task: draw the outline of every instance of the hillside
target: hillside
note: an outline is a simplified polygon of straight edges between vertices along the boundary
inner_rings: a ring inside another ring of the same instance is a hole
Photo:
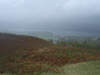
[[[66,65],[60,68],[65,71],[63,72],[58,73],[56,72],[57,73],[53,72],[49,72],[39,73],[36,75],[100,75],[100,68],[99,70],[100,66],[100,61],[93,61],[89,62],[81,63],[76,64]],[[12,74],[13,73],[3,73],[5,74],[0,74],[1,75],[12,75]],[[17,74],[13,74],[14,75],[15,75]],[[27,74],[26,73],[26,75],[27,75]]]
[[[8,34],[0,33],[0,55],[5,55],[16,51],[20,51],[30,49],[35,49],[40,48],[45,46],[49,46],[52,44],[47,41],[39,38],[28,36],[23,36],[21,35],[17,36],[19,35]]]
[[[75,64],[67,65],[61,68],[65,70],[64,71],[63,73],[58,73],[50,72],[40,74],[42,75],[100,75],[100,61],[93,61],[89,62],[81,63]]]
[[[19,35],[8,34],[0,33],[0,57],[1,55],[0,64],[0,72],[21,72],[19,71],[24,72],[33,72],[44,71],[48,70],[51,66],[52,65],[61,65],[65,64],[68,60],[67,59],[66,60],[67,56],[57,57],[59,56],[53,53],[57,52],[56,50],[60,49],[60,47],[58,47],[47,41],[39,38],[29,36]],[[44,69],[41,69],[42,68]]]
[[[11,73],[17,73],[23,75],[20,73],[37,73],[49,71],[59,72],[59,71],[61,72],[58,68],[67,64],[69,64],[83,62],[94,60],[100,60],[100,51],[98,50],[92,50],[84,48],[68,47],[59,45],[55,45],[51,43],[48,41],[38,38],[29,36],[19,35],[8,34],[0,33],[0,73],[10,72]],[[27,74],[29,75],[31,74]]]

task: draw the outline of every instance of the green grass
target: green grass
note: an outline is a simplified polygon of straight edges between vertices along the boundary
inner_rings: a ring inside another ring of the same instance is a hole
[[[61,68],[64,69],[64,72],[60,73],[50,72],[40,74],[43,75],[100,75],[100,61],[94,61],[90,62],[80,63],[77,64],[67,65]]]
[[[87,62],[75,64],[67,65],[61,68],[61,70],[64,70],[64,72],[47,72],[40,74],[42,73],[36,73],[36,75],[100,75],[100,61],[90,61],[92,62]],[[6,73],[7,74],[0,74],[1,75],[11,75],[13,74],[9,74],[8,72],[8,74]]]

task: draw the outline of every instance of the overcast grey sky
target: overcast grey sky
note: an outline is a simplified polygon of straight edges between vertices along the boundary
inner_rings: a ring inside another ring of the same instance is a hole
[[[0,0],[0,31],[5,31],[3,32],[12,31],[17,31],[21,32],[28,31],[48,31],[53,32],[68,33],[73,33],[91,34],[95,34],[99,35],[100,31],[100,0]]]

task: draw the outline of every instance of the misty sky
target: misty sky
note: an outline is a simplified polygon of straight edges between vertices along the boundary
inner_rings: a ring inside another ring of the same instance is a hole
[[[6,32],[18,32],[39,31],[43,31],[56,32],[70,34],[80,34],[99,35],[100,31],[100,0],[0,0],[0,33],[1,31]]]

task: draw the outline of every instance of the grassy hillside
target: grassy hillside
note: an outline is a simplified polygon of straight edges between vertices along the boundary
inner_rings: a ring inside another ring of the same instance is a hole
[[[40,75],[100,75],[100,61],[94,61],[90,62],[80,63],[77,64],[67,65],[61,68],[65,71],[61,73],[57,73],[51,72],[43,73]]]
[[[67,64],[72,64],[76,63],[89,61],[96,60],[100,60],[100,50],[95,50],[83,48],[79,48],[75,47],[55,45],[45,40],[39,38],[28,36],[19,35],[5,34],[0,34],[0,73],[4,73],[8,72],[13,73],[18,73],[18,75],[24,73],[28,73],[28,75],[31,73],[33,74],[34,73],[46,72],[51,71],[56,72],[60,72],[63,70],[59,70],[59,68]]]
[[[70,65],[66,65],[60,68],[60,70],[64,70],[62,72],[45,72],[45,73],[39,73],[37,75],[100,75],[100,61],[91,61],[91,62],[78,63],[78,64],[70,64]],[[0,74],[0,75],[12,75],[11,73]],[[14,75],[14,74],[13,74]],[[15,75],[16,75],[16,74]],[[27,75],[27,74],[26,75]]]

